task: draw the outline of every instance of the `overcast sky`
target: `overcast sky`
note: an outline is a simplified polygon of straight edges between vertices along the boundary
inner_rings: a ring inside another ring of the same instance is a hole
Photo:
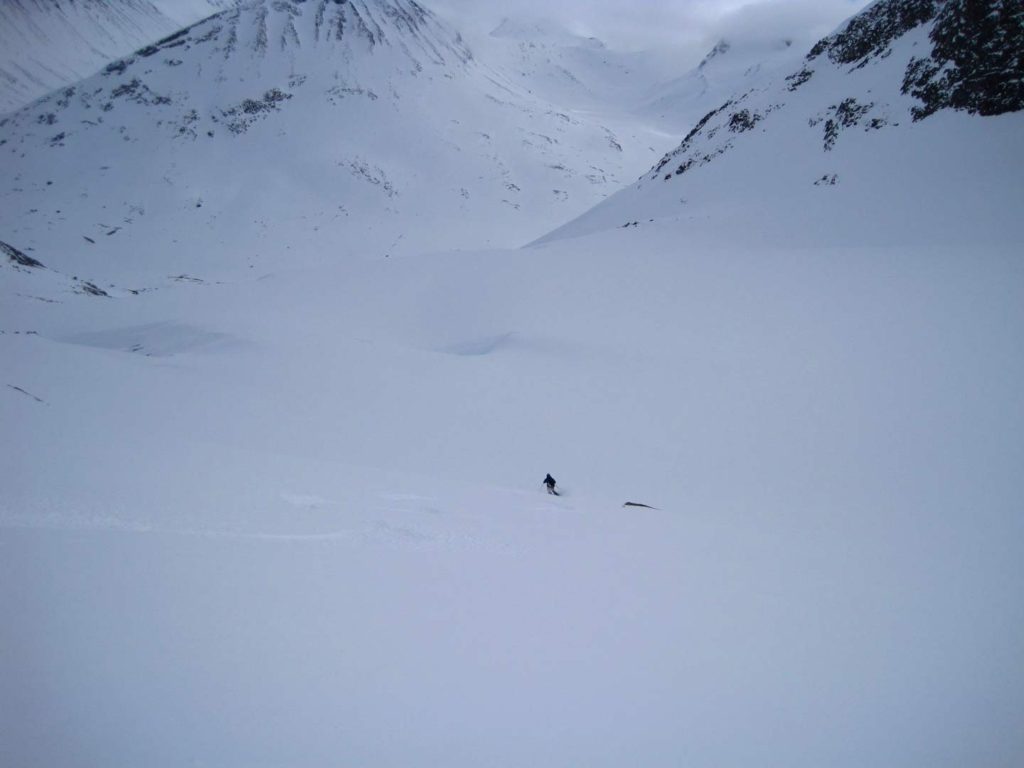
[[[736,41],[748,37],[791,37],[798,42],[815,39],[829,32],[843,20],[868,4],[868,0],[421,0],[423,4],[440,12],[462,29],[477,33],[490,31],[505,17],[549,18],[560,22],[574,31],[600,38],[612,47],[639,48],[665,44],[677,44],[688,48],[703,49],[724,38]]]

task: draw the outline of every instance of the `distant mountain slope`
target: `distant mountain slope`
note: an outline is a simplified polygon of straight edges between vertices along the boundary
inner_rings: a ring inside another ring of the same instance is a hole
[[[0,230],[11,244],[60,269],[87,268],[119,280],[126,270],[161,271],[278,261],[284,252],[388,254],[411,249],[519,244],[589,208],[649,164],[658,137],[635,135],[636,127],[554,105],[476,60],[457,32],[411,0],[290,1],[253,0],[172,35],[106,67],[104,71],[0,122],[0,153],[11,180],[1,190]]]
[[[479,45],[483,48],[482,55],[508,73],[510,80],[548,99],[574,108],[635,110],[655,85],[677,76],[684,58],[683,51],[669,50],[622,51],[609,48],[600,39],[578,35],[552,21],[525,21],[506,18]]]
[[[6,0],[0,6],[0,114],[11,112],[52,91],[73,83],[92,74],[111,61],[232,4],[233,0]]]
[[[640,107],[639,113],[667,126],[689,126],[710,108],[718,105],[736,90],[747,89],[770,82],[772,78],[791,67],[800,57],[790,38],[734,42],[722,38],[693,70],[656,87]]]
[[[552,235],[556,237],[663,218],[684,219],[697,229],[707,220],[732,221],[754,232],[793,239],[821,236],[845,240],[916,237],[1002,237],[1019,229],[1019,212],[1024,205],[1024,31],[1024,7],[995,0],[883,0],[872,5],[813,47],[801,67],[784,78],[739,92],[700,120],[680,145],[639,182]]]

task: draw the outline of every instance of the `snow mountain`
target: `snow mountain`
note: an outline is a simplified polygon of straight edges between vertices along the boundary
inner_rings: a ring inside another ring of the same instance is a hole
[[[8,0],[0,5],[0,114],[12,112],[56,89],[68,86],[96,72],[112,60],[121,57],[233,4],[234,0],[80,0]]]
[[[410,0],[357,0],[345,3],[254,0],[188,27],[107,66],[101,73],[46,98],[0,122],[0,155],[7,171],[0,228],[11,243],[51,264],[114,279],[131,272],[181,272],[193,268],[190,254],[216,243],[217,255],[203,257],[208,264],[275,262],[290,249],[333,255],[364,252],[386,255],[409,249],[521,244],[588,208],[637,174],[669,140],[635,121],[562,108],[476,60],[457,32]]]
[[[1024,203],[1024,117],[1023,10],[1017,3],[969,0],[880,0],[817,43],[787,76],[745,86],[699,120],[683,141],[638,182],[555,233],[555,237],[593,231],[616,219],[620,226],[670,219],[684,221],[699,230],[707,220],[739,220],[753,237],[852,241],[864,239],[903,240],[925,233],[930,240],[1002,237],[1012,230]]]

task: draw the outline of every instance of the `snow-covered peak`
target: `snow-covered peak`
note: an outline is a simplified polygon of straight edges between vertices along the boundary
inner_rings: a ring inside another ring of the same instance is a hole
[[[700,63],[697,68],[701,70],[705,69],[709,63],[727,54],[731,48],[730,43],[723,39],[718,42],[705,56]]]
[[[368,0],[340,3],[328,0],[307,3],[302,0],[244,0],[236,6],[163,40],[108,68],[123,72],[139,66],[143,59],[179,48],[178,54],[195,48],[204,52],[217,65],[221,75],[252,81],[263,75],[248,69],[255,61],[298,63],[329,69],[333,60],[335,69],[357,65],[364,54],[372,54],[378,48],[397,55],[420,72],[424,66],[464,63],[472,57],[459,35],[412,0]]]
[[[295,251],[304,255],[418,252],[444,247],[519,245],[584,211],[639,173],[669,146],[665,136],[646,131],[639,121],[601,112],[577,112],[499,67],[478,62],[456,30],[411,0],[315,0],[248,0],[110,63],[99,74],[41,100],[0,122],[0,150],[10,179],[0,190],[0,227],[9,243],[53,266],[120,280],[119,269],[164,274],[169,263],[178,274],[197,268],[194,253],[210,253],[210,242],[217,243],[213,263],[228,270]]]
[[[706,74],[717,71],[747,69],[765,59],[788,52],[792,55],[793,41],[789,38],[770,38],[768,39],[746,39],[737,44],[725,39],[718,41],[699,63],[696,70]]]

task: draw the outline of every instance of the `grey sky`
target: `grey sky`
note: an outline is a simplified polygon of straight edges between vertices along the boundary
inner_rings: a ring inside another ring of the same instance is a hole
[[[598,37],[613,47],[635,48],[666,44],[673,44],[700,49],[724,37],[729,39],[775,37],[791,37],[800,42],[817,38],[829,32],[843,20],[867,5],[868,0],[421,0],[424,4],[440,12],[464,29],[484,33],[498,24],[503,17],[547,18],[560,22],[574,31]]]

